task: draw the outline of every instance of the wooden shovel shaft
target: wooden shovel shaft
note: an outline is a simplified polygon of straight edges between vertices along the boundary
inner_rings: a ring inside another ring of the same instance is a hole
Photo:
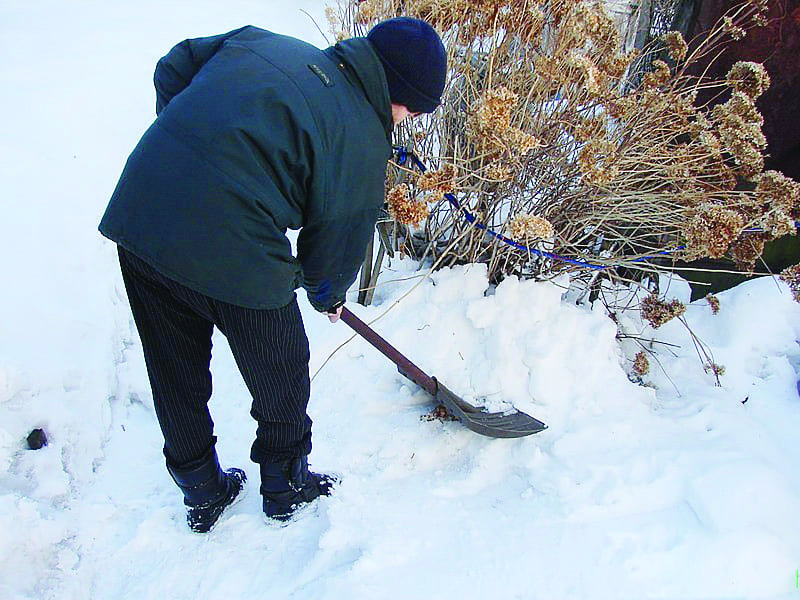
[[[436,397],[438,388],[436,380],[426,374],[418,367],[345,307],[342,307],[341,319],[357,333],[393,362],[397,367],[399,372],[419,385],[432,395]]]

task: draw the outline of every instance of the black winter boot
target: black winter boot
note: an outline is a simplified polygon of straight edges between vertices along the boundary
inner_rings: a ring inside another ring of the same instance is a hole
[[[231,504],[241,491],[246,478],[244,471],[237,468],[232,468],[222,472],[215,449],[213,447],[203,457],[181,468],[177,468],[167,464],[168,471],[184,494],[184,504],[188,507],[187,522],[190,529],[198,533],[208,532],[218,520],[225,508]]]
[[[332,485],[338,481],[331,475],[311,473],[308,468],[307,455],[294,458],[275,459],[261,464],[261,485],[260,490],[263,497],[263,510],[267,517],[283,521],[288,520],[299,506],[312,501],[321,496],[330,496]]]

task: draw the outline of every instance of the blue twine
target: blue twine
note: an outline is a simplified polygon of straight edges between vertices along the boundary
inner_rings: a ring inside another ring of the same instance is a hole
[[[500,234],[477,221],[476,217],[464,208],[460,204],[453,194],[445,193],[445,197],[456,210],[460,211],[468,222],[478,229],[487,233],[502,242],[517,249],[542,257],[548,258],[577,266],[594,270],[602,270],[613,268],[615,265],[598,265],[582,260],[569,258],[552,253],[528,247]],[[409,157],[424,174],[428,169],[413,152],[409,152],[402,146],[395,147],[398,158],[398,164],[403,165]],[[673,250],[665,250],[654,256],[642,257],[632,260],[632,262],[642,262],[657,257],[671,254]]]

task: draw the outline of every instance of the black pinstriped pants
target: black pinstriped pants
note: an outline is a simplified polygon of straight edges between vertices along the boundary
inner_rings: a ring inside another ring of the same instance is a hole
[[[251,414],[257,422],[256,438],[251,450],[251,460],[261,464],[271,458],[307,454],[311,451],[311,421],[306,413],[310,387],[308,368],[309,347],[296,299],[282,309],[266,310],[245,308],[213,299],[169,279],[129,252],[119,247],[119,256],[122,274],[134,319],[141,339],[156,412],[165,440],[164,453],[169,465],[180,467],[201,458],[214,444],[213,423],[207,405],[213,391],[210,367],[213,326],[226,336],[237,365],[253,399]]]

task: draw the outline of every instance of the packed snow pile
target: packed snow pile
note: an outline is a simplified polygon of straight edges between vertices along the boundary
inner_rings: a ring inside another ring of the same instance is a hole
[[[313,465],[342,476],[336,494],[305,511],[287,528],[265,525],[260,514],[256,467],[246,460],[254,427],[247,413],[249,400],[223,338],[215,339],[213,410],[223,463],[245,467],[250,475],[247,494],[206,538],[187,532],[181,498],[165,471],[137,338],[125,319],[115,324],[119,351],[100,358],[89,352],[75,388],[33,389],[7,379],[3,393],[3,458],[8,467],[2,494],[4,596],[232,598],[267,590],[279,597],[367,598],[393,590],[390,597],[479,597],[499,591],[503,597],[668,597],[767,597],[792,590],[800,485],[794,466],[800,452],[793,440],[800,407],[796,389],[800,307],[771,279],[756,281],[720,295],[721,311],[714,317],[702,301],[690,306],[688,319],[729,365],[721,388],[714,387],[681,329],[658,331],[675,355],[662,361],[673,382],[656,390],[629,382],[612,320],[602,310],[563,302],[560,285],[510,279],[492,289],[480,264],[442,270],[424,279],[412,261],[392,261],[372,307],[352,309],[423,368],[466,399],[499,410],[512,405],[547,422],[548,431],[518,440],[485,439],[450,421],[424,418],[434,408],[427,394],[402,377],[386,359],[341,324],[332,325],[302,302],[313,348],[312,372],[328,361],[314,380],[310,411],[315,423]],[[24,450],[22,436],[30,424],[51,431],[51,444],[39,451]],[[115,270],[103,257],[113,249],[99,247],[97,272],[121,289]],[[90,373],[102,384],[114,386],[91,399]],[[124,315],[124,302],[108,302]]]
[[[166,472],[144,364],[111,245],[95,229],[128,152],[153,116],[150,77],[155,60],[184,36],[213,34],[249,22],[325,44],[312,24],[294,10],[273,2],[88,3],[74,6],[42,1],[3,8],[0,38],[13,59],[0,63],[2,79],[11,83],[0,102],[9,117],[0,146],[0,189],[6,209],[0,227],[0,250],[6,283],[0,327],[0,598],[13,600],[159,598],[521,598],[795,598],[800,564],[800,446],[796,443],[800,417],[800,308],[783,283],[768,277],[719,294],[720,312],[714,316],[705,299],[688,305],[684,319],[725,368],[720,387],[703,367],[687,329],[674,320],[656,330],[623,314],[621,325],[639,340],[617,340],[617,327],[601,305],[575,305],[565,282],[506,281],[490,286],[483,265],[466,265],[427,274],[424,265],[396,258],[384,265],[373,307],[348,306],[408,357],[463,398],[492,410],[519,409],[547,423],[547,431],[514,441],[481,437],[453,421],[431,418],[432,400],[343,323],[331,324],[299,297],[312,348],[313,467],[342,477],[334,494],[305,509],[285,528],[263,522],[257,468],[248,458],[255,425],[249,416],[249,398],[222,335],[214,338],[212,410],[221,462],[248,470],[245,497],[205,536],[188,532],[181,495]],[[655,351],[649,372],[637,382],[630,376],[632,360],[641,343]],[[30,451],[25,438],[36,427],[46,431],[49,445]],[[298,2],[322,22],[323,2]],[[686,284],[675,279],[673,295],[686,301]],[[66,34],[75,44],[55,43]]]

